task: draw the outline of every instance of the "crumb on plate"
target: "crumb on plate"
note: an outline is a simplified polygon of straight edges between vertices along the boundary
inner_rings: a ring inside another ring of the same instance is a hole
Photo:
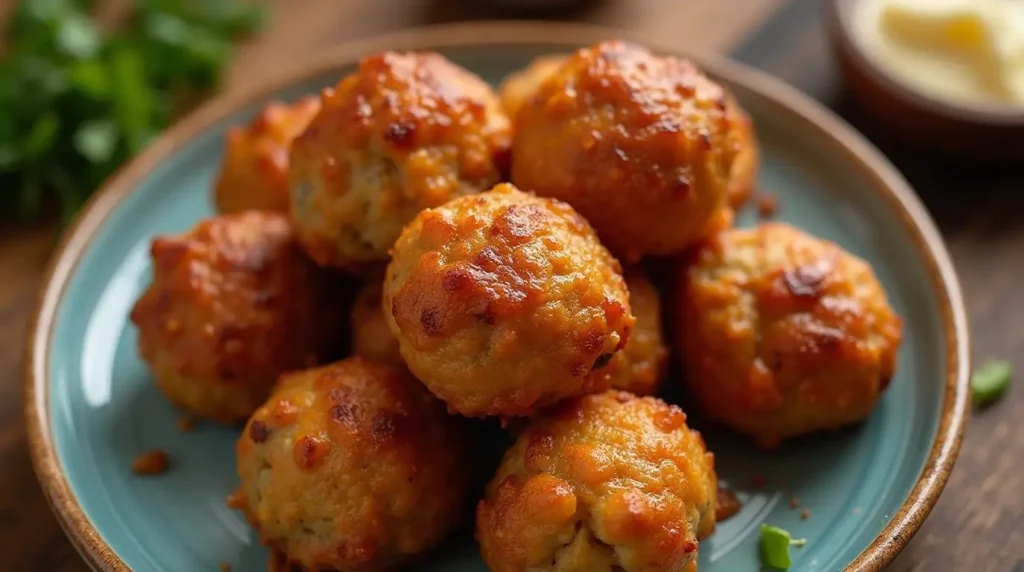
[[[778,209],[778,199],[773,195],[764,191],[758,193],[756,198],[757,210],[758,216],[762,219],[766,219],[773,218]]]
[[[187,416],[183,416],[178,418],[177,423],[177,427],[179,432],[187,433],[192,431],[195,427],[195,420],[192,418]]]
[[[133,461],[132,466],[132,471],[137,475],[149,476],[163,474],[169,467],[169,458],[166,452],[160,449],[155,449],[138,455]]]
[[[725,520],[739,512],[742,507],[734,492],[727,486],[719,483],[717,492],[716,513],[716,521],[720,522]]]
[[[805,520],[809,519],[811,514],[809,510],[808,509],[804,509],[800,512],[800,516],[799,514],[801,520]]]
[[[229,494],[226,498],[226,504],[230,509],[237,510],[243,509],[246,505],[246,499],[241,489],[238,489]]]

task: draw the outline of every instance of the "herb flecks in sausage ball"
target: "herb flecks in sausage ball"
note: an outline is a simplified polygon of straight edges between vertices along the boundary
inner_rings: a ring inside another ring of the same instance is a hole
[[[457,420],[402,367],[375,363],[356,357],[322,367],[284,375],[270,399],[255,412],[236,446],[242,509],[259,532],[261,541],[274,550],[282,570],[389,570],[437,544],[456,524],[463,511],[467,488],[466,451]]]
[[[620,265],[598,241],[588,223],[564,202],[534,197],[504,183],[484,194],[456,199],[439,208],[423,211],[404,231],[395,246],[384,289],[384,309],[403,356],[412,372],[454,411],[469,416],[527,416],[562,399],[606,389],[607,376],[590,375],[625,345],[634,322]]]
[[[268,210],[285,213],[289,210],[288,174],[289,168],[289,152],[292,141],[303,131],[320,108],[319,98],[306,97],[291,105],[273,101],[247,125],[230,129],[226,137],[225,155],[214,189],[214,198],[218,211],[225,213],[241,212],[247,210]]]
[[[645,255],[673,255],[730,222],[732,214],[728,206],[730,188],[743,186],[733,182],[735,165],[753,139],[744,135],[750,123],[731,96],[689,62],[669,56],[657,56],[639,46],[612,41],[578,51],[537,89],[516,113],[512,157],[512,181],[521,188],[566,201],[589,220],[610,250],[626,262],[633,262]]]
[[[209,218],[182,235],[157,237],[151,247],[154,270],[153,282],[136,303],[130,317],[139,329],[139,352],[151,369],[157,385],[170,401],[196,416],[229,423],[244,421],[269,395],[272,385],[283,371],[314,365],[337,348],[344,336],[344,317],[336,301],[343,286],[337,275],[317,267],[302,251],[286,218],[277,213],[252,211]]]
[[[290,182],[292,213],[301,240],[313,258],[322,264],[356,269],[387,261],[389,251],[402,229],[421,209],[439,206],[452,198],[484,191],[500,180],[506,167],[511,128],[496,94],[482,79],[435,53],[385,53],[363,59],[357,71],[321,94],[322,109],[303,135],[292,145]]]
[[[573,400],[534,420],[507,453],[477,510],[476,534],[485,561],[492,572],[675,572],[696,570],[699,542],[714,530],[717,487],[713,455],[707,451],[700,435],[686,426],[686,416],[679,408],[650,397],[637,397],[624,392],[610,391]]]
[[[366,283],[357,295],[351,314],[351,336],[353,353],[371,360],[404,365],[397,340],[389,327],[382,305],[382,281],[377,278]]]
[[[766,223],[754,229],[732,230],[722,233],[701,247],[681,278],[678,324],[689,388],[706,416],[752,436],[763,446],[776,446],[783,438],[849,425],[867,418],[893,375],[903,327],[869,265],[836,245],[782,224]]]
[[[661,322],[661,304],[658,292],[646,277],[641,269],[633,267],[626,270],[625,278],[629,293],[631,309],[637,320],[630,332],[629,339],[624,348],[610,357],[607,366],[598,371],[598,375],[608,375],[611,388],[639,395],[651,395],[658,389],[667,367],[668,353],[663,336]]]

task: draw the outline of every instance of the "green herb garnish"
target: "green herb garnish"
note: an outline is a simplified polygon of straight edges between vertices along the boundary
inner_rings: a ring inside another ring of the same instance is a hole
[[[983,407],[992,403],[1000,398],[1006,391],[1012,378],[1012,365],[1006,361],[998,361],[990,360],[982,364],[973,374],[971,380],[972,397],[975,406]]]
[[[13,214],[27,220],[37,216],[46,195],[55,198],[65,221],[118,166],[140,150],[183,110],[182,102],[194,102],[217,85],[235,39],[259,29],[265,19],[263,6],[238,0],[137,0],[125,27],[106,33],[89,18],[93,0],[20,0],[4,29],[5,55],[0,64],[0,178],[0,218]]]
[[[762,563],[767,566],[784,570],[791,567],[791,559],[789,553],[790,546],[803,546],[807,543],[807,539],[792,539],[790,534],[787,530],[762,523],[760,533],[760,548]]]

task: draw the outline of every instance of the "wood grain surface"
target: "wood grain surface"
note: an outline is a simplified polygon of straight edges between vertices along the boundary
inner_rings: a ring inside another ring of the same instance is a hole
[[[724,52],[786,80],[837,110],[878,144],[906,174],[930,208],[948,242],[959,269],[970,311],[976,357],[996,356],[1013,359],[1019,371],[1024,371],[1024,300],[1020,286],[1024,280],[1024,174],[981,172],[937,164],[891,143],[844,100],[824,36],[818,0],[607,0],[595,2],[562,17],[640,31],[654,42],[674,43],[692,50]],[[1003,401],[973,417],[957,467],[934,513],[891,569],[901,572],[918,571],[1024,572],[1024,423],[1024,387],[1019,383]],[[0,526],[0,569],[7,571],[80,572],[87,570],[51,515],[31,469],[20,407],[21,359],[28,316],[57,233],[54,227],[12,228],[11,222],[0,222],[0,392]],[[301,59],[349,39],[421,24],[505,16],[477,0],[273,0],[274,16],[266,33],[243,48],[226,81],[226,90],[245,89]],[[12,2],[0,0],[0,18]]]

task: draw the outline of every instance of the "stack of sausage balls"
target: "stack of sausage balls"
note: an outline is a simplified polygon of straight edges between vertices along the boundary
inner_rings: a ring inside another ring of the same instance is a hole
[[[399,568],[436,546],[466,513],[472,418],[497,417],[515,429],[516,437],[476,509],[476,534],[485,562],[493,571],[695,571],[700,543],[714,528],[717,484],[713,457],[680,408],[655,398],[668,364],[668,329],[691,402],[708,420],[748,435],[761,446],[774,447],[787,438],[855,423],[867,417],[893,374],[902,327],[869,265],[835,245],[779,223],[732,229],[733,212],[750,196],[759,156],[751,122],[731,95],[686,60],[653,54],[641,47],[611,40],[570,54],[546,57],[508,78],[497,93],[480,78],[434,53],[385,53],[368,57],[335,87],[292,105],[272,104],[248,126],[231,132],[214,197],[220,213],[181,235],[156,238],[152,245],[154,281],[134,307],[140,351],[168,399],[193,415],[226,423],[246,423],[236,448],[241,491],[233,498],[273,553],[270,569],[296,571],[366,571]],[[655,288],[639,263],[654,258],[674,273]]]

